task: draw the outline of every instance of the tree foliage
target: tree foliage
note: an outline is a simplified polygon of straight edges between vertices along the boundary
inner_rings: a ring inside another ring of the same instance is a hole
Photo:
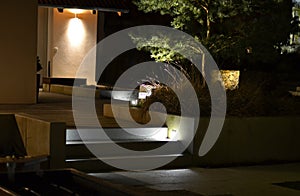
[[[273,62],[279,53],[274,46],[286,43],[290,32],[291,8],[292,3],[291,0],[134,0],[139,9],[145,12],[155,12],[164,15],[169,15],[172,19],[170,25],[175,28],[182,30],[192,35],[204,45],[210,52],[220,66],[231,65],[239,66],[243,63],[250,64]],[[153,57],[161,61],[166,59],[171,60],[175,55],[161,48],[157,48],[154,44],[153,47],[148,48],[151,52]]]

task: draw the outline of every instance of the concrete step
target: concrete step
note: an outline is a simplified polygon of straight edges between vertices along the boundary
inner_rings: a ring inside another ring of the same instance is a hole
[[[149,128],[132,128],[128,129],[129,133],[120,128],[108,128],[103,130],[87,128],[85,129],[67,129],[66,138],[66,167],[73,168],[86,172],[97,172],[105,170],[115,170],[117,169],[110,166],[102,160],[107,160],[119,163],[127,162],[135,164],[138,161],[161,161],[175,159],[169,164],[169,167],[176,168],[182,166],[190,165],[192,163],[191,156],[184,148],[180,141],[172,141],[166,138],[167,134],[167,127],[159,128],[151,127]],[[100,160],[88,149],[95,149],[93,150],[101,149],[101,160]],[[169,146],[160,152],[155,151],[151,151],[166,144]],[[121,150],[112,150],[116,144],[128,150],[123,151]],[[84,137],[84,143],[82,140]]]
[[[138,93],[140,93],[136,90],[132,91],[126,90],[101,90],[100,92],[100,96],[101,98],[112,99],[121,101],[125,101],[128,102],[132,100],[136,100],[138,97]]]
[[[144,156],[138,156],[130,157],[132,156],[122,157],[107,157],[102,159],[105,160],[109,160],[108,159],[115,162],[126,159],[130,161],[132,161],[132,165],[133,164],[138,160],[149,161],[158,160],[156,161],[170,160],[168,159],[173,158],[175,159],[171,162],[160,168],[160,169],[164,168],[165,169],[184,168],[192,166],[192,156],[189,154],[173,154],[171,155],[166,155]],[[89,173],[92,173],[104,171],[112,171],[119,170],[119,169],[111,166],[100,160],[96,158],[90,158],[86,159],[67,159],[66,162],[66,167],[69,168],[74,168],[81,171]]]
[[[82,142],[76,141],[78,142],[70,141],[72,142],[67,142],[66,147],[66,159],[71,159],[88,158],[95,157],[94,154],[87,148],[96,149],[106,149],[104,153],[100,154],[104,157],[124,157],[132,155],[133,157],[136,153],[136,151],[148,151],[153,150],[160,147],[168,142],[169,148],[163,151],[164,152],[157,155],[165,155],[176,154],[183,151],[183,145],[178,141],[136,141],[132,141],[118,141],[114,142],[116,144],[126,149],[131,150],[131,153],[126,152],[125,154],[118,151],[113,151],[113,146],[112,142],[102,141],[96,141],[88,142],[88,147]]]
[[[96,128],[91,128],[77,129],[73,128],[69,129],[66,130],[66,142],[77,141],[83,141],[81,140],[88,141],[115,141],[138,140],[148,140],[165,141],[167,140],[168,128],[166,127],[149,127],[145,128],[128,128],[125,130],[121,128],[106,128],[101,130]]]

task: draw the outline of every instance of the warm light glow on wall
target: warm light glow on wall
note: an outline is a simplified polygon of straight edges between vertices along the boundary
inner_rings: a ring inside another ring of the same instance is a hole
[[[84,38],[85,33],[83,24],[81,20],[79,18],[75,17],[70,20],[68,28],[68,37],[71,45],[74,46],[79,46],[82,42]]]
[[[67,11],[74,14],[82,14],[86,12],[88,12],[88,10],[76,9],[66,9],[66,11]]]

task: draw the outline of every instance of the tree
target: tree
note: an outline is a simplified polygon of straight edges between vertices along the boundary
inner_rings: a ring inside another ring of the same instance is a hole
[[[177,0],[173,1],[169,0],[137,0],[135,2],[139,9],[145,12],[158,12],[163,15],[167,14],[171,16],[172,18],[171,26],[183,30],[188,33],[192,35],[206,46],[214,47],[214,45],[218,42],[214,42],[214,44],[210,43],[211,40],[216,40],[216,37],[211,37],[212,31],[212,25],[217,19],[221,20],[224,18],[232,16],[238,13],[233,12],[229,12],[228,10],[233,9],[237,9],[236,7],[242,6],[246,8],[246,2],[242,1],[242,5],[233,4],[231,0],[230,1],[224,0],[217,1],[209,0],[202,0],[198,1],[194,0]],[[171,62],[173,57],[177,63],[179,58],[175,58],[177,55],[168,50],[161,48],[156,47],[157,42],[151,42],[146,43],[151,46],[151,43],[156,43],[153,47],[146,47],[152,52],[152,57],[159,61],[166,61]],[[205,78],[205,71],[204,67],[205,63],[205,56],[203,53],[202,62],[202,74]],[[221,39],[223,37],[218,37]]]
[[[171,16],[172,20],[170,25],[175,28],[182,30],[192,35],[204,45],[210,52],[221,67],[225,64],[230,63],[236,66],[248,59],[254,60],[258,62],[271,61],[278,54],[274,46],[287,41],[289,35],[291,15],[291,0],[199,0],[134,0],[139,9],[145,12],[156,12],[162,15],[167,15]],[[154,47],[150,50],[154,58],[161,57],[169,53],[162,49],[158,50]]]
[[[214,26],[218,23],[222,23],[227,18],[238,16],[241,12],[250,13],[252,8],[249,1],[231,0],[221,0],[217,1],[213,0],[166,0],[136,0],[135,2],[139,9],[145,12],[158,12],[163,15],[169,15],[172,17],[171,26],[189,33],[202,43],[216,57],[220,51],[225,50],[238,42],[234,40],[236,36],[231,35],[227,36],[223,34],[215,32],[216,28]],[[158,51],[152,50],[152,54],[158,54]],[[164,52],[160,48],[160,52]]]
[[[295,2],[294,4],[293,11],[293,17],[291,23],[291,33],[292,37],[290,41],[290,44],[294,44],[298,41],[296,41],[299,36],[300,28],[300,23],[299,19],[300,13],[300,4],[299,2]]]
[[[254,13],[247,17],[245,25],[247,25],[244,31],[244,37],[242,41],[246,47],[252,47],[252,53],[244,55],[243,59],[248,60],[248,68],[268,69],[269,70],[274,68],[277,66],[273,66],[279,61],[281,51],[277,49],[279,46],[288,42],[291,30],[292,10],[292,0],[281,0],[261,1],[255,0],[256,10]]]

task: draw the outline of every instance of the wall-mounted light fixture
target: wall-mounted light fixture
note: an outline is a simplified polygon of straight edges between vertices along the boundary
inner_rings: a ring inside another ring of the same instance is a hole
[[[117,12],[118,16],[122,16],[122,12]]]
[[[77,9],[67,9],[68,12],[75,14],[82,14],[86,12],[87,11],[89,10]]]
[[[68,8],[58,7],[60,8],[55,8],[57,9],[59,13],[64,13],[65,10],[67,13],[71,13],[76,15],[79,14],[85,14],[89,13],[95,15],[97,14],[97,10],[90,10],[80,9],[72,8]],[[121,12],[117,14],[119,15],[120,17],[122,13]]]

